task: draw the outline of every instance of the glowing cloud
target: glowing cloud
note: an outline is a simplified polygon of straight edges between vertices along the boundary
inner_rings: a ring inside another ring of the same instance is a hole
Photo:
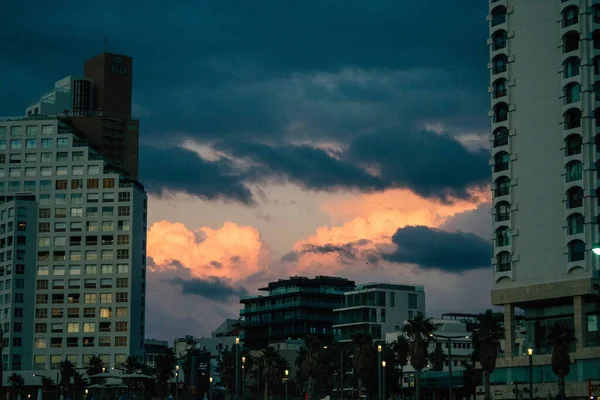
[[[174,223],[167,221],[160,221],[153,224],[147,234],[147,255],[153,259],[157,269],[163,271],[170,268],[174,268],[173,264],[179,263],[184,267],[188,269],[193,277],[202,278],[218,277],[227,279],[234,282],[238,282],[251,275],[269,268],[269,249],[261,240],[259,232],[255,228],[248,226],[240,226],[232,222],[225,222],[223,226],[217,229],[206,227],[193,230],[180,223]]]

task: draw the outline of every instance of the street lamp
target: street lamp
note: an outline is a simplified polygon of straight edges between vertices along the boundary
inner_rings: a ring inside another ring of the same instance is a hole
[[[461,339],[464,337],[453,336],[449,336],[434,334],[430,334],[430,337],[435,338],[447,339],[448,353],[448,366],[449,382],[448,386],[449,394],[449,400],[452,400],[453,396],[452,370],[452,354],[451,350],[452,346],[452,339]],[[468,336],[464,336],[465,340],[471,338],[467,335]]]
[[[285,372],[285,400],[288,400],[288,380],[289,370],[286,369]]]
[[[212,400],[212,389],[213,377],[211,377],[213,376],[209,377],[209,400]]]
[[[532,348],[528,348],[527,352],[529,361],[529,400],[533,400],[533,359],[532,361],[533,355],[533,350]]]
[[[597,255],[600,255],[600,244],[595,244],[593,248],[592,249],[593,253]]]
[[[382,390],[383,396],[382,400],[385,400],[386,398],[386,374],[385,369],[386,365],[386,361],[384,359],[381,364],[383,372],[382,373]]]
[[[382,398],[382,350],[382,346],[380,345],[379,344],[377,348],[378,352],[378,399],[381,400]],[[361,389],[360,387],[359,390]]]
[[[246,357],[242,357],[241,359],[242,363],[242,371],[241,382],[242,380],[241,389],[241,398],[244,399],[245,393],[245,376],[246,374],[245,369],[245,365]]]
[[[179,365],[176,365],[176,379],[175,396],[175,400],[178,400],[178,396],[179,382]]]
[[[340,352],[340,383],[339,396],[340,400],[342,400],[343,396],[344,380],[344,369],[343,362],[344,352],[343,348],[333,347],[330,349],[337,350]],[[323,346],[323,349],[327,350],[329,346]]]
[[[235,399],[238,400],[239,398],[239,345],[240,341],[239,337],[236,337],[235,340]]]

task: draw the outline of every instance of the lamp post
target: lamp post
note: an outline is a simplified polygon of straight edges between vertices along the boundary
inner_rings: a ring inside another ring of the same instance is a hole
[[[288,380],[289,370],[286,369],[285,372],[285,400],[288,400]]]
[[[379,344],[377,348],[378,352],[378,400],[382,400],[382,346],[380,345]],[[359,390],[361,389],[360,387]]]
[[[236,400],[240,399],[239,398],[239,345],[240,341],[239,337],[236,337],[235,340],[235,396],[234,396]]]
[[[386,373],[385,369],[386,365],[386,361],[385,360],[381,362],[382,372],[382,390],[383,396],[382,400],[385,400],[386,398]]]
[[[245,373],[246,375],[245,368],[245,363],[246,359],[247,358],[243,357],[241,359],[242,363],[241,378],[242,385],[241,383],[241,398],[244,399],[245,393]]]
[[[339,399],[341,400],[343,399],[344,377],[344,368],[343,364],[344,358],[343,359],[344,353],[343,348],[332,347],[331,349],[338,350],[340,353],[340,380],[339,395]],[[329,346],[323,346],[324,349],[327,350]]]
[[[533,355],[533,350],[532,348],[528,348],[527,352],[529,361],[529,400],[533,400],[533,359],[532,361]]]
[[[209,377],[209,400],[212,400],[212,391],[213,377]]]
[[[179,365],[176,365],[176,379],[175,396],[175,400],[178,400],[179,381]]]
[[[434,334],[429,335],[434,338],[439,338],[447,340],[448,352],[448,364],[449,382],[448,386],[449,396],[449,400],[452,400],[453,396],[452,368],[452,339],[468,339],[471,337],[467,336],[462,337],[456,336],[449,336]]]

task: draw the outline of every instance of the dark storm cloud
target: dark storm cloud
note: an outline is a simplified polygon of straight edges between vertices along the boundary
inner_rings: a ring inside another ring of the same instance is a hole
[[[203,199],[212,200],[220,199],[237,201],[246,204],[253,204],[252,193],[245,186],[230,164],[225,160],[213,162],[205,160],[195,152],[179,147],[162,148],[143,146],[140,149],[140,177],[149,192],[160,195],[165,191],[185,192]]]
[[[486,184],[489,180],[489,154],[488,150],[469,151],[453,137],[430,132],[386,131],[362,135],[351,141],[347,150],[331,154],[324,150],[302,145],[271,145],[240,141],[220,145],[218,149],[230,152],[234,157],[247,158],[260,166],[247,179],[260,181],[267,178],[292,182],[306,188],[314,190],[334,191],[341,189],[371,192],[388,188],[407,188],[424,197],[435,197],[446,201],[450,196],[464,198],[469,196],[467,189],[472,186]],[[376,174],[367,172],[369,170],[378,171]]]
[[[175,277],[168,280],[169,283],[175,286],[180,286],[183,295],[193,295],[220,302],[226,302],[232,298],[246,295],[247,293],[246,289],[242,287],[238,289],[233,288],[225,281],[216,277],[210,278],[206,280],[194,278],[188,279],[184,279],[179,277]]]
[[[425,102],[411,118],[420,119],[460,120],[470,127],[487,125],[487,46],[487,2],[464,0],[448,2],[433,0],[402,2],[350,0],[325,2],[318,0],[284,2],[273,0],[250,3],[238,0],[174,2],[165,10],[163,1],[127,2],[108,0],[101,3],[68,1],[58,3],[18,1],[8,2],[0,12],[1,53],[0,72],[6,79],[0,99],[0,110],[8,114],[21,114],[24,107],[52,87],[53,82],[69,74],[80,74],[82,61],[104,50],[103,35],[108,34],[108,50],[134,56],[134,102],[139,103],[145,137],[163,137],[165,131],[183,132],[197,138],[232,136],[278,136],[295,119],[313,120],[302,105],[306,98],[291,98],[281,107],[282,95],[288,95],[296,84],[293,77],[299,74],[311,76],[322,71],[336,73],[345,68],[358,68],[373,72],[406,71],[412,80],[423,69],[437,69],[452,76],[439,81],[431,78],[420,87],[421,95],[406,91],[404,98],[408,104]],[[406,82],[398,84],[392,81],[388,86],[366,87],[347,82],[340,84],[338,95],[364,105],[385,100],[385,117],[402,109],[392,91],[405,91]],[[327,134],[348,135],[348,129],[339,129],[339,125],[356,129],[369,122],[346,110],[346,117],[333,115],[329,121],[324,113],[321,125],[328,125]],[[291,78],[293,85],[285,90],[271,83]],[[299,91],[307,92],[308,100],[321,97],[309,88],[298,87]],[[463,102],[446,102],[446,93]],[[371,122],[376,122],[382,115],[374,115]],[[320,108],[329,109],[328,104],[319,103]],[[438,72],[432,76],[446,75]]]
[[[337,254],[343,263],[347,263],[351,261],[356,261],[359,257],[364,256],[368,262],[375,264],[379,261],[377,256],[371,251],[362,251],[357,247],[368,244],[371,242],[365,239],[361,239],[361,240],[340,245],[331,244],[319,245],[308,244],[304,245],[302,249],[298,251],[293,251],[286,254],[280,259],[283,262],[293,263],[299,260],[300,255],[309,253],[316,254]]]
[[[448,272],[462,272],[473,269],[489,267],[493,251],[493,247],[491,243],[471,233],[457,232],[447,232],[423,226],[407,226],[396,231],[392,238],[392,242],[398,246],[395,252],[383,254],[383,259],[391,262],[416,264],[425,269],[437,269]]]

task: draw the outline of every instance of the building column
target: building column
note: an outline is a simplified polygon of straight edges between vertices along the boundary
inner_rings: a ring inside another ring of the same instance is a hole
[[[573,301],[574,321],[574,325],[575,335],[577,339],[576,346],[576,350],[578,351],[584,348],[584,333],[586,328],[585,313],[585,302],[583,296],[574,296]]]
[[[514,317],[515,310],[513,304],[504,304],[504,317],[505,339],[505,358],[509,358],[513,357],[514,349],[514,330],[515,332]]]

